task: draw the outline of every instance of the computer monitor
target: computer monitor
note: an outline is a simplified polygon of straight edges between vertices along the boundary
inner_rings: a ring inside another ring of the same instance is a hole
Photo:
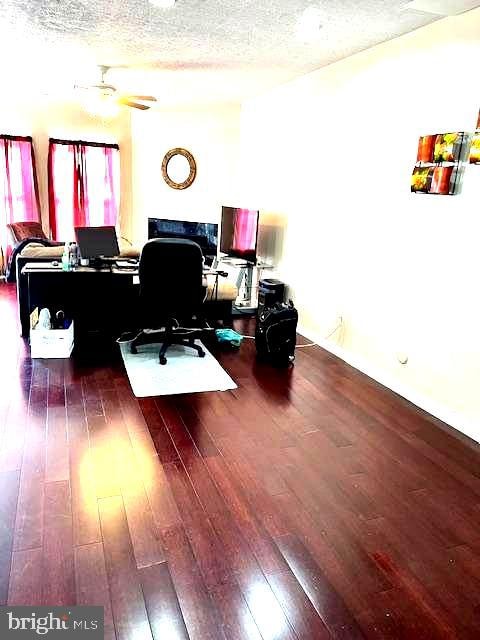
[[[148,239],[161,238],[170,238],[187,239],[196,242],[200,247],[205,258],[215,258],[217,254],[218,230],[218,224],[177,220],[153,218],[148,218]]]
[[[241,208],[222,206],[220,251],[228,256],[241,258],[249,262],[256,262],[259,211]]]
[[[119,255],[119,249],[115,227],[113,226],[105,226],[103,227],[75,227],[75,234],[81,257],[90,259],[109,258],[115,257]]]

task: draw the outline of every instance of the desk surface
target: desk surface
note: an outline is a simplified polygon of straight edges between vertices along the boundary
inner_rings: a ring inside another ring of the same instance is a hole
[[[138,275],[138,266],[134,266],[131,268],[119,268],[113,265],[111,266],[99,268],[79,266],[72,270],[68,271],[63,271],[61,265],[53,266],[52,263],[30,262],[25,264],[22,270],[22,274],[45,273],[52,273],[73,274],[78,273],[95,274],[110,274],[112,273],[122,275]]]
[[[130,268],[120,268],[113,265],[111,266],[99,268],[79,266],[72,270],[68,271],[63,271],[61,265],[55,266],[48,262],[27,262],[22,269],[22,274],[27,275],[37,273],[59,273],[72,274],[79,273],[94,274],[96,273],[126,275],[138,276],[139,271],[137,265]],[[218,277],[218,273],[214,270],[205,267],[203,274],[205,276],[213,276]]]

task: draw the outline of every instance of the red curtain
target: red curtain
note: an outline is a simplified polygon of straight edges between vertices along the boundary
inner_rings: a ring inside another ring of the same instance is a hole
[[[48,169],[49,185],[49,203],[50,225],[53,238],[67,241],[73,239],[75,226],[114,226],[118,223],[119,200],[119,150],[117,145],[57,140],[50,140]]]
[[[11,250],[6,225],[16,222],[40,221],[40,211],[33,144],[31,137],[24,137],[0,135],[0,243],[5,256],[7,257]]]

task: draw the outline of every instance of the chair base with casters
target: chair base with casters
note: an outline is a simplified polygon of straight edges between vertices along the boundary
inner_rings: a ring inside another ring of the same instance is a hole
[[[166,352],[171,345],[178,345],[188,347],[196,351],[199,357],[205,357],[205,352],[200,345],[195,344],[195,339],[201,338],[204,331],[203,329],[187,329],[176,327],[171,322],[164,330],[154,331],[148,331],[142,330],[134,339],[130,345],[130,352],[137,355],[137,347],[147,344],[154,344],[159,343],[162,345],[159,351],[159,363],[163,365],[167,364]]]

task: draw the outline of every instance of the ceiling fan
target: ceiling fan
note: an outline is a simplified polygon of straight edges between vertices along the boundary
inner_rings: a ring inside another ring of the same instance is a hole
[[[105,80],[105,76],[111,67],[104,65],[100,65],[99,68],[101,75],[101,79],[99,84],[84,86],[75,85],[75,89],[79,89],[93,92],[97,92],[99,97],[105,99],[112,99],[115,103],[142,110],[148,110],[152,105],[144,103],[155,102],[158,100],[153,96],[123,94],[119,94],[115,86],[108,84]]]

